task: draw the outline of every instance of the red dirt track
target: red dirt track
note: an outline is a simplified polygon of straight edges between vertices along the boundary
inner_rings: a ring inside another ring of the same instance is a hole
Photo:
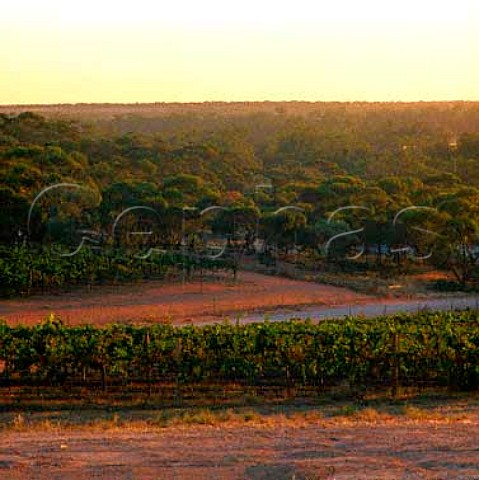
[[[33,324],[39,322],[51,313],[55,313],[68,325],[89,323],[100,325],[116,322],[152,322],[171,321],[176,324],[217,320],[227,317],[234,319],[247,312],[264,312],[309,306],[336,305],[352,305],[382,302],[378,298],[364,295],[342,288],[248,272],[240,272],[237,282],[230,280],[169,284],[157,281],[110,287],[95,287],[90,291],[83,289],[56,295],[38,295],[27,299],[15,300],[5,300],[0,302],[0,316],[10,324]]]

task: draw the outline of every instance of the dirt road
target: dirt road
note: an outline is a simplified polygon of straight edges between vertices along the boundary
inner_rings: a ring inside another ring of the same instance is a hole
[[[407,422],[399,425],[395,424],[322,425],[317,423],[296,426],[288,424],[226,427],[202,426],[169,428],[155,432],[91,432],[3,433],[0,449],[0,478],[15,480],[42,479],[82,480],[101,479],[129,480],[188,479],[249,479],[253,480],[346,479],[479,479],[479,426],[478,422],[445,424]]]
[[[423,299],[419,300],[415,299],[383,299],[379,301],[376,299],[370,302],[362,302],[348,305],[332,306],[307,306],[300,308],[293,312],[277,310],[268,314],[269,321],[283,321],[292,317],[305,319],[308,318],[319,320],[329,318],[341,318],[348,315],[353,316],[375,317],[386,314],[392,314],[400,312],[409,312],[411,313],[423,310],[440,310],[445,311],[449,310],[478,309],[479,305],[479,298],[476,296],[468,296],[464,297],[436,298]],[[264,318],[264,314],[254,314],[246,314],[242,319],[242,323],[262,321]]]
[[[91,292],[84,289],[57,295],[39,295],[25,299],[0,301],[0,317],[12,324],[23,323],[37,323],[53,312],[68,324],[93,323],[100,325],[115,322],[161,321],[170,320],[175,323],[217,321],[229,316],[233,319],[246,313],[256,313],[288,308],[295,309],[309,305],[353,305],[366,302],[378,302],[377,298],[357,293],[347,289],[307,282],[299,281],[247,272],[241,272],[237,282],[227,279],[217,281],[170,284],[154,281],[129,285],[94,287]]]
[[[189,323],[203,324],[221,321],[226,318],[244,323],[264,320],[265,316],[274,321],[296,317],[317,319],[357,314],[371,316],[400,311],[414,311],[425,308],[446,310],[453,308],[477,308],[479,301],[477,297],[455,297],[439,299],[430,298],[419,300],[400,298],[381,298],[358,293],[348,289],[328,285],[270,276],[249,272],[240,272],[238,281],[224,278],[220,281],[181,283],[170,284],[154,281],[129,285],[95,287],[90,291],[84,289],[56,295],[39,295],[25,299],[0,301],[0,317],[12,324],[37,324],[51,313],[56,313],[67,325],[90,323],[101,325],[117,322],[143,323],[168,321],[178,325]]]

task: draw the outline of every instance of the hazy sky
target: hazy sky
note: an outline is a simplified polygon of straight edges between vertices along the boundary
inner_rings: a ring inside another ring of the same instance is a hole
[[[31,103],[285,100],[393,101],[436,100],[479,100],[479,0],[361,0],[293,0],[285,1],[242,0],[238,1],[218,0],[115,0],[4,0],[0,7],[0,104]]]

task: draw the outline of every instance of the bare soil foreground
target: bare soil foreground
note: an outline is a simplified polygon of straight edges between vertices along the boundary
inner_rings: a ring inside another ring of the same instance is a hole
[[[101,479],[129,480],[188,479],[249,479],[253,480],[386,479],[479,479],[479,424],[477,419],[454,422],[423,420],[417,421],[409,420],[389,422],[352,421],[331,423],[278,421],[271,424],[169,427],[162,430],[131,431],[127,430],[22,432],[8,431],[2,434],[0,450],[0,478],[13,480],[44,479],[80,480]]]
[[[228,280],[171,284],[155,281],[113,287],[107,286],[95,287],[90,291],[83,289],[57,295],[38,295],[27,299],[15,300],[4,300],[0,302],[0,317],[12,324],[20,323],[29,324],[37,323],[53,312],[58,315],[67,324],[92,323],[99,325],[116,322],[141,322],[169,320],[178,324],[194,321],[195,323],[216,320],[226,317],[235,319],[246,313],[265,313],[280,309],[296,309],[307,306],[357,305],[364,303],[381,303],[379,298],[357,293],[347,289],[309,282],[293,280],[248,272],[240,272],[237,281]]]

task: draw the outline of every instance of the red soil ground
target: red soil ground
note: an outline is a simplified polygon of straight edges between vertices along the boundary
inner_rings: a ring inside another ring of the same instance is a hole
[[[17,300],[4,300],[0,302],[0,316],[10,324],[31,324],[39,322],[51,313],[58,315],[66,324],[92,323],[98,325],[116,322],[150,322],[171,321],[176,324],[217,320],[227,317],[233,320],[246,312],[264,312],[315,305],[353,305],[380,302],[378,298],[357,293],[347,289],[314,283],[287,279],[248,272],[240,272],[236,283],[231,280],[169,284],[156,281],[111,287],[95,287],[90,291],[83,289],[56,295],[38,295],[30,298]]]
[[[423,421],[417,422],[406,421],[398,423],[370,423],[325,425],[319,422],[301,424],[281,423],[269,425],[221,426],[203,426],[168,428],[162,431],[93,431],[2,432],[0,448],[0,477],[11,480],[46,479],[88,480],[93,479],[137,480],[182,479],[312,480],[429,479],[479,479],[479,430],[477,421],[448,423]]]

